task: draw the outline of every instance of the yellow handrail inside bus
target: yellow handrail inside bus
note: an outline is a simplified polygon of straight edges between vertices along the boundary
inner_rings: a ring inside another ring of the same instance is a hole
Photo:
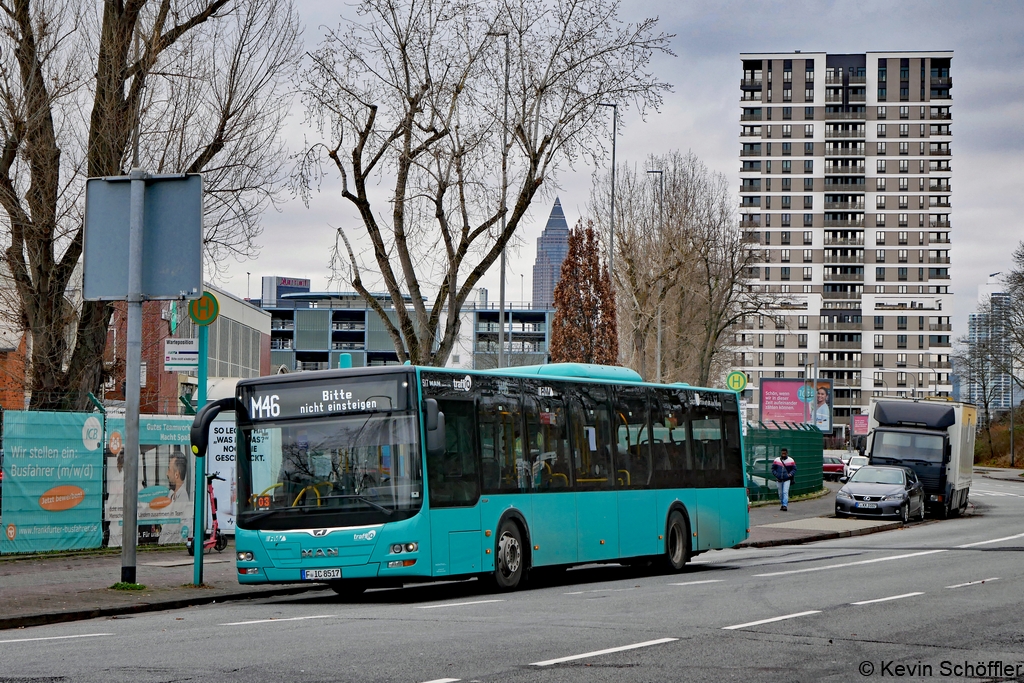
[[[317,497],[317,506],[320,507],[321,496],[317,487],[325,485],[330,486],[331,482],[324,481],[309,485],[303,488],[296,497],[291,505],[293,507],[297,505],[298,503],[311,488]]]

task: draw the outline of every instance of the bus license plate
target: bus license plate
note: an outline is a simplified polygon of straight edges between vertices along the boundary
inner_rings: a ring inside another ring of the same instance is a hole
[[[877,504],[873,503],[862,503],[858,502],[857,504],[856,502],[856,507],[861,508],[867,508],[872,509],[877,508]]]
[[[340,567],[335,569],[326,569],[302,570],[301,575],[302,580],[318,580],[341,579],[341,571]]]

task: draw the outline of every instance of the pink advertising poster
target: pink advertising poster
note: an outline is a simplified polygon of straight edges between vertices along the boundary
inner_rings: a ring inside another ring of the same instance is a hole
[[[781,425],[785,422],[792,424],[813,424],[826,433],[832,433],[832,400],[833,396],[831,380],[777,379],[763,378],[760,383],[760,409],[761,421],[768,427],[774,426],[773,422]]]
[[[869,415],[853,415],[853,436],[866,436],[869,432]]]

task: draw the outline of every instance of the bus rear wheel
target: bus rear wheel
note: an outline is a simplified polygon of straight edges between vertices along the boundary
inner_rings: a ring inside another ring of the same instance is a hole
[[[691,550],[687,524],[682,514],[677,510],[670,514],[667,527],[665,550],[662,560],[662,564],[666,570],[673,573],[682,571],[690,558]]]
[[[522,578],[524,570],[524,560],[522,540],[519,528],[514,522],[506,521],[501,524],[497,537],[495,552],[495,567],[493,575],[493,581],[497,589],[503,591],[516,590]]]

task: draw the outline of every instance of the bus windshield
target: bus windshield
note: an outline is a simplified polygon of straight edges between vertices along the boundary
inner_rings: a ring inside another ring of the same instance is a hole
[[[243,528],[274,529],[344,526],[380,523],[406,517],[420,509],[422,498],[422,477],[419,454],[418,424],[414,414],[382,411],[364,414],[277,423],[271,422],[242,427],[238,468],[239,486],[238,525]]]

